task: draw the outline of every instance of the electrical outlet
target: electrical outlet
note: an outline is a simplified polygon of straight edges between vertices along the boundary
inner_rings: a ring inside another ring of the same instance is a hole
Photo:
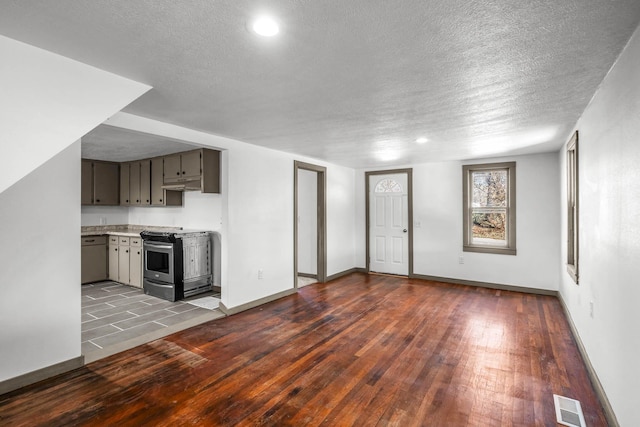
[[[105,225],[107,224],[107,220],[106,217],[101,217],[99,218],[100,224],[101,225]]]
[[[590,310],[590,317],[593,318],[594,316],[594,302],[592,301],[590,301],[590,306],[589,304]]]
[[[461,256],[459,258],[459,264],[464,264],[464,258],[465,257]]]
[[[264,275],[264,273],[262,269],[258,269],[258,279],[261,280],[263,279]]]

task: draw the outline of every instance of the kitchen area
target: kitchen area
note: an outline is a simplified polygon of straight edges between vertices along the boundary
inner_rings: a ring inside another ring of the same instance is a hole
[[[95,360],[198,324],[225,316],[218,308],[220,300],[220,152],[175,141],[101,125],[82,139],[82,175],[81,196],[82,206],[81,249],[82,315],[82,352],[87,361]]]

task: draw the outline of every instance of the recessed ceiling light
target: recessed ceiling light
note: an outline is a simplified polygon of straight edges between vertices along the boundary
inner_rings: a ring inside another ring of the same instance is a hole
[[[420,144],[424,144],[424,143],[428,142],[428,139],[425,137],[421,137],[416,139],[416,143]]]
[[[384,149],[386,150],[382,150],[375,152],[375,157],[379,160],[385,162],[394,161],[400,159],[401,155],[397,150],[389,149]]]
[[[254,21],[251,27],[255,33],[261,36],[268,37],[274,36],[279,33],[279,27],[277,23],[273,18],[266,16],[261,16]]]

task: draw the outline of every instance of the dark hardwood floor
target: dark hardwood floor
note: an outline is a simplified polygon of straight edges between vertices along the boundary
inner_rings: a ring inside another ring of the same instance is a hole
[[[74,425],[137,426],[190,425],[283,425],[512,426],[556,426],[552,393],[580,399],[588,426],[607,425],[557,298],[357,273],[326,284],[318,284],[302,288],[297,294],[227,318],[216,320],[87,365],[83,368],[0,397],[0,426],[28,425],[65,426]]]

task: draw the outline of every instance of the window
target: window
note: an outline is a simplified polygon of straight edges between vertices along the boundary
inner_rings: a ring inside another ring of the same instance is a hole
[[[566,155],[567,161],[567,249],[567,271],[573,279],[576,284],[578,284],[578,191],[578,131],[576,131],[571,139],[567,144],[567,151]]]
[[[377,193],[389,193],[387,192],[395,193],[399,193],[403,192],[402,186],[396,181],[392,179],[381,179],[377,184],[374,191]]]
[[[516,180],[516,162],[470,165],[463,166],[463,200],[464,234],[463,251],[516,255]]]

